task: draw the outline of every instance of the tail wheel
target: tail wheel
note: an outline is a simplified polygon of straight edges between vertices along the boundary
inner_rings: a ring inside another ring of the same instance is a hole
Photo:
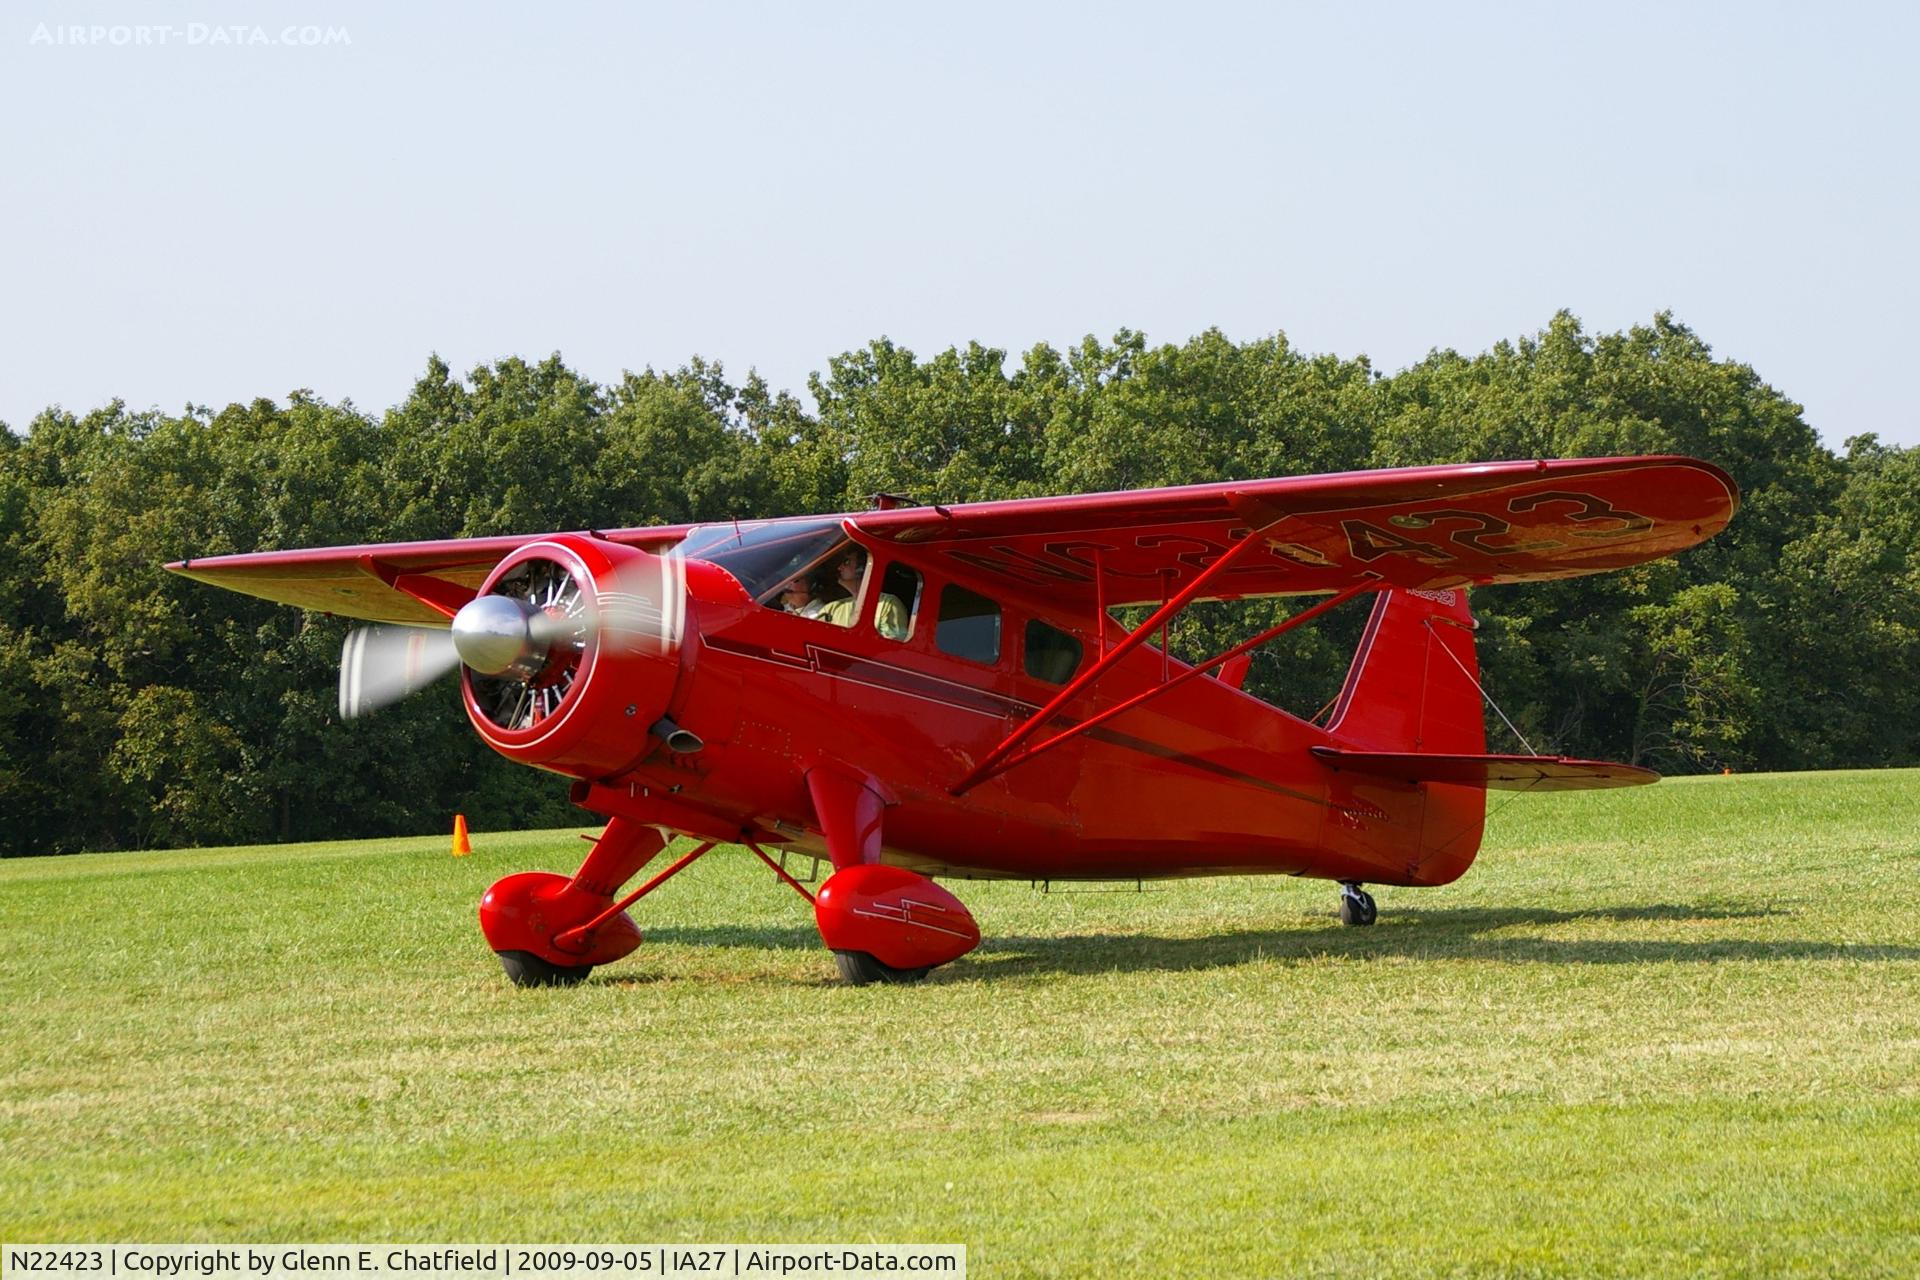
[[[868,953],[842,950],[833,952],[840,976],[851,985],[892,984],[909,984],[918,982],[925,978],[933,966],[923,966],[903,969],[887,965]]]
[[[1377,915],[1377,907],[1373,898],[1356,884],[1343,883],[1339,907],[1339,917],[1343,925],[1360,927],[1374,925]]]

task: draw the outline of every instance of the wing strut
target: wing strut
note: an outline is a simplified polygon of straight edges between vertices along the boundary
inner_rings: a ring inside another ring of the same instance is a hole
[[[1382,583],[1367,581],[1354,584],[1255,636],[1176,676],[1106,709],[1033,746],[1004,759],[979,778],[967,780],[954,794],[1006,771],[1149,700],[1207,673],[1221,665],[1332,609],[1363,592],[1382,589]]]
[[[1218,577],[1254,547],[1263,546],[1267,532],[1290,517],[1284,516],[1252,531],[1206,567],[1195,578],[1087,669],[1068,683],[1057,695],[994,748],[950,792],[957,797],[1009,766],[1008,759],[1019,746],[1069,702],[1088,688],[1125,656],[1180,613]],[[1360,590],[1375,589],[1384,584],[1371,580],[1350,587],[1323,604],[1327,608]],[[1294,625],[1321,610],[1317,607],[1282,625]],[[1173,686],[1169,681],[1148,692],[1157,693]],[[1238,650],[1231,650],[1216,661],[1223,661]],[[1206,669],[1200,668],[1182,678]]]
[[[450,620],[463,605],[475,599],[476,591],[422,572],[403,570],[370,554],[357,557],[357,562],[364,571],[393,589],[409,596]]]

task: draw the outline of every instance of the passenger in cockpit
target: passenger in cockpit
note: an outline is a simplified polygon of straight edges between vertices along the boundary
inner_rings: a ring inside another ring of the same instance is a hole
[[[779,607],[787,612],[809,618],[819,618],[830,603],[821,598],[808,574],[797,574],[781,587],[778,597]]]

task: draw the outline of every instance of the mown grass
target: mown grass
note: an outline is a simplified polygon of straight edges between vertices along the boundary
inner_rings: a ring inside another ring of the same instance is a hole
[[[960,1241],[975,1275],[1920,1275],[1920,771],[1685,780],[1627,792],[1516,798],[1497,810],[1481,862],[1454,887],[1382,891],[1376,928],[1342,930],[1327,883],[1251,879],[1179,883],[1141,893],[1039,893],[1022,884],[958,884],[988,934],[982,949],[916,988],[848,988],[835,981],[804,904],[743,852],[716,852],[642,905],[649,945],[575,991],[518,991],[505,985],[472,920],[480,889],[510,869],[571,867],[584,846],[568,832],[477,836],[475,857],[452,860],[442,839],[13,861],[1,867],[0,1239]]]

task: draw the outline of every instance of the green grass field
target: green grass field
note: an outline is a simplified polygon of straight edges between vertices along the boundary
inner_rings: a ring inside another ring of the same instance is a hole
[[[1920,1275],[1920,771],[1687,779],[1629,792],[1515,798],[1496,811],[1480,863],[1456,886],[1382,891],[1376,928],[1341,929],[1327,882],[1241,879],[1046,896],[1022,884],[956,885],[988,935],[980,950],[914,989],[839,985],[802,902],[742,851],[717,851],[640,906],[648,945],[574,991],[510,989],[479,937],[472,910],[485,884],[512,869],[571,869],[584,847],[570,832],[475,836],[476,856],[451,860],[443,839],[20,860],[1,865],[0,1240],[963,1241],[973,1275],[1635,1276]]]

